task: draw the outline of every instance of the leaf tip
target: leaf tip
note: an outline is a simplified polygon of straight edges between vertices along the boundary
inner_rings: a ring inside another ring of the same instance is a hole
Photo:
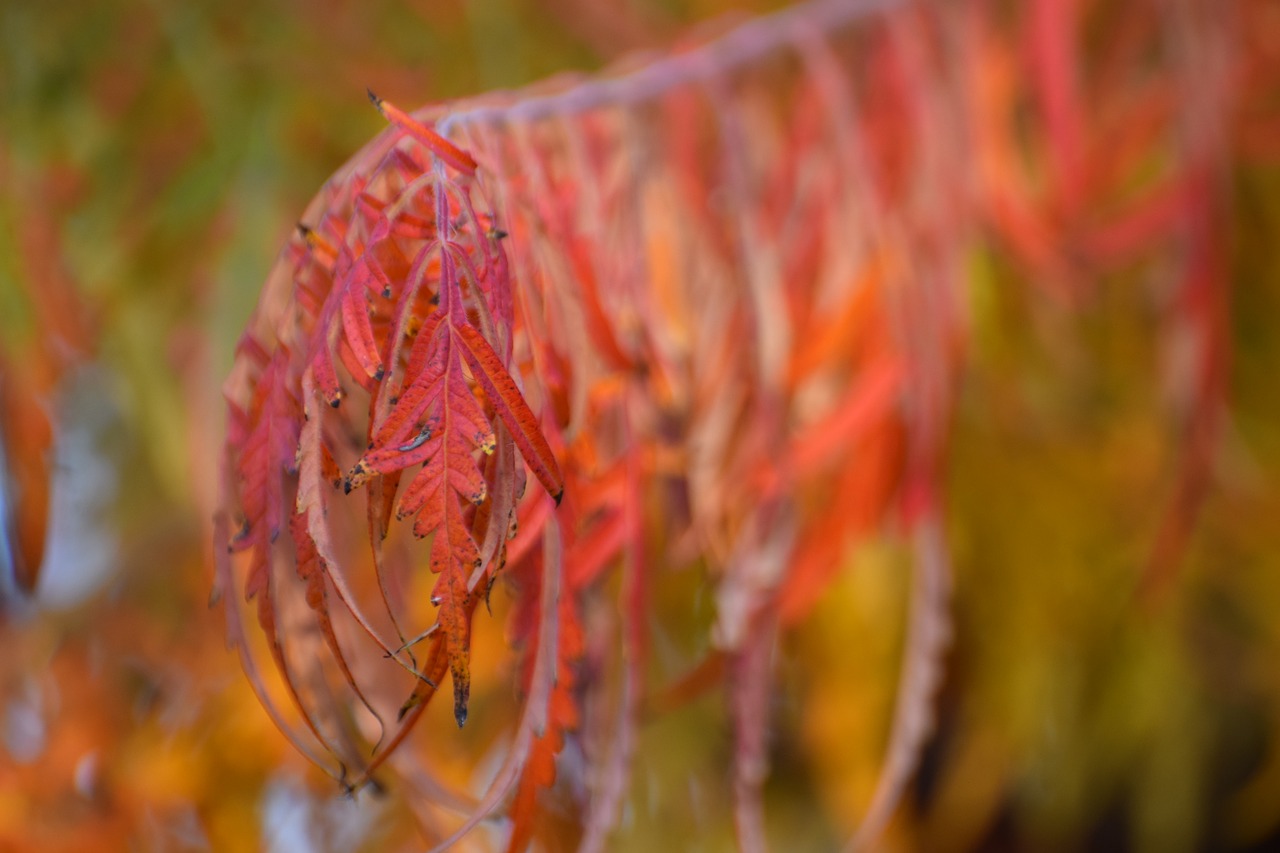
[[[460,690],[455,692],[455,705],[454,712],[455,720],[459,728],[464,728],[468,715],[468,700],[469,690]]]
[[[353,468],[343,481],[344,494],[349,494],[355,489],[361,486],[373,476],[374,472],[366,462],[362,458]]]

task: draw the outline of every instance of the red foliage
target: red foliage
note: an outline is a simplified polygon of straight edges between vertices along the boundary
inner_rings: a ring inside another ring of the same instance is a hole
[[[526,649],[524,708],[512,748],[491,787],[452,841],[511,797],[511,849],[521,849],[535,833],[539,791],[556,783],[556,757],[581,723],[581,698],[605,686],[578,674],[578,660],[593,653],[619,667],[612,742],[582,816],[585,849],[601,847],[621,805],[643,693],[648,591],[661,568],[702,563],[716,580],[716,648],[733,702],[737,825],[744,848],[759,846],[773,647],[780,632],[804,619],[829,586],[850,546],[885,528],[913,542],[917,557],[913,611],[886,769],[856,844],[872,838],[888,819],[924,744],[945,641],[948,575],[940,512],[946,430],[964,353],[966,252],[984,229],[1027,268],[1054,301],[1079,305],[1102,275],[1178,244],[1168,328],[1195,337],[1193,376],[1178,378],[1189,450],[1171,513],[1171,537],[1187,529],[1205,482],[1223,397],[1222,254],[1212,216],[1225,150],[1206,122],[1223,87],[1221,35],[1195,2],[1168,21],[1150,3],[1087,10],[1107,25],[1109,66],[1081,68],[1075,44],[1088,6],[1041,0],[1012,22],[1025,38],[997,38],[1009,24],[986,3],[871,14],[894,3],[822,2],[744,26],[711,45],[624,74],[410,115],[374,98],[393,126],[329,181],[267,285],[226,390],[231,410],[225,501],[241,527],[231,548],[248,552],[242,578],[275,661],[311,735],[339,762],[334,774],[358,786],[399,746],[448,671],[458,725],[467,720],[471,618],[508,560],[520,590],[513,638]],[[605,606],[599,577],[621,567],[615,650],[603,636],[584,646],[584,614]],[[405,630],[407,591],[425,562],[436,616],[424,631]],[[1167,40],[1164,70],[1139,97],[1113,79]],[[297,597],[320,629],[329,668],[308,652]],[[1178,548],[1167,536],[1156,549],[1150,583],[1158,586]],[[425,557],[396,537],[392,515],[430,543]],[[1166,149],[1168,169],[1132,189],[1155,149]],[[231,629],[255,678],[251,650],[229,605]],[[557,506],[540,493],[523,498],[525,465]],[[1015,127],[1029,108],[1037,119],[1026,141]],[[368,761],[356,735],[378,741]],[[222,586],[237,586],[224,560]]]
[[[230,549],[249,552],[244,593],[258,601],[258,619],[282,675],[312,734],[346,765],[355,753],[340,743],[342,723],[317,711],[296,677],[281,636],[280,570],[292,562],[331,655],[348,686],[369,710],[329,613],[328,578],[338,596],[383,651],[422,679],[401,708],[401,718],[438,684],[444,660],[452,677],[456,723],[465,723],[469,696],[470,623],[476,600],[502,563],[524,477],[516,468],[516,447],[541,483],[558,502],[563,489],[557,462],[507,367],[511,357],[512,289],[501,244],[475,213],[471,158],[390,104],[373,100],[396,125],[378,169],[345,185],[344,212],[330,207],[314,228],[302,226],[294,248],[293,303],[283,317],[259,318],[276,324],[273,338],[250,334],[240,346],[242,373],[227,387],[233,415],[228,444],[241,521]],[[390,643],[364,614],[336,568],[341,562],[327,515],[338,486],[345,495],[364,486],[375,570],[381,572],[379,542],[388,535],[392,507],[398,520],[412,516],[414,535],[431,540],[429,569],[438,576],[430,596],[439,611],[427,669],[418,670],[404,640]],[[362,433],[368,446],[342,478],[338,462],[352,453],[350,436]],[[283,553],[275,543],[288,522],[293,553]],[[342,403],[357,390],[369,401],[366,409]],[[402,472],[416,468],[404,488],[399,489]]]

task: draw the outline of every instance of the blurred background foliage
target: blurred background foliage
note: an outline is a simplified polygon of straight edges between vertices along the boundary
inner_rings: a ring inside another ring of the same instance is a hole
[[[169,3],[161,0],[49,3],[15,0],[0,5],[0,380],[30,386],[54,432],[52,517],[41,588],[31,602],[8,589],[0,641],[0,850],[285,850],[416,849],[412,815],[394,791],[347,800],[286,746],[252,696],[209,608],[208,529],[223,416],[219,387],[260,285],[299,213],[327,176],[383,126],[364,87],[409,106],[527,82],[566,69],[590,70],[627,51],[669,45],[687,25],[726,11],[758,12],[780,4],[703,0],[628,0],[606,10],[584,0],[485,0]],[[1270,849],[1280,841],[1280,396],[1276,391],[1280,305],[1280,160],[1265,134],[1232,171],[1230,416],[1215,462],[1218,480],[1200,515],[1175,581],[1155,603],[1137,594],[1178,449],[1161,398],[1157,331],[1146,302],[1122,281],[1071,313],[1049,304],[998,251],[974,251],[970,355],[951,448],[949,503],[956,629],[936,735],[917,783],[884,842],[888,850]],[[855,826],[878,771],[900,651],[908,556],[886,541],[858,551],[812,620],[787,639],[769,788],[771,830],[787,849],[830,849]],[[702,699],[645,729],[618,849],[722,849],[733,843],[722,780],[730,748],[716,700]],[[675,613],[690,612],[693,578],[663,588]],[[1250,33],[1260,55],[1280,56],[1280,21],[1273,28]],[[1275,109],[1280,92],[1273,79],[1240,109]],[[6,402],[0,424],[10,437],[33,428]]]

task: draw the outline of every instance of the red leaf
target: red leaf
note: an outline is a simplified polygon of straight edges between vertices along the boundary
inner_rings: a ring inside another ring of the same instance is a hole
[[[463,345],[463,354],[472,368],[476,379],[484,388],[496,410],[511,433],[527,464],[550,495],[559,503],[563,494],[563,479],[557,462],[545,437],[538,426],[536,418],[493,349],[477,330],[469,326],[459,326],[456,330]]]
[[[371,101],[386,118],[429,148],[433,153],[450,166],[468,175],[474,175],[477,167],[475,160],[466,152],[460,149],[428,126],[418,121],[389,102],[382,99],[369,90],[368,95]]]
[[[353,281],[346,288],[342,298],[342,321],[346,339],[364,374],[376,382],[382,379],[383,369],[370,320],[365,286]]]
[[[440,575],[433,589],[432,600],[439,605],[438,620],[444,634],[454,692],[454,717],[459,728],[466,723],[470,687],[469,662],[470,618],[468,580],[471,572],[479,563],[479,552],[464,522],[461,507],[455,494],[440,488],[437,492],[439,525],[436,529],[431,551],[431,570]]]
[[[396,517],[416,516],[413,531],[419,537],[433,536],[430,569],[440,575],[433,590],[433,601],[439,606],[438,623],[444,635],[454,687],[455,718],[460,726],[466,722],[469,687],[470,586],[472,573],[481,566],[480,550],[462,509],[462,501],[477,505],[486,501],[488,485],[473,455],[476,450],[489,454],[496,448],[493,430],[467,384],[453,323],[438,322],[422,329],[409,355],[410,368],[421,366],[421,373],[413,377],[380,430],[374,446],[356,465],[347,480],[348,492],[379,473],[391,473],[422,462],[422,466],[400,498]],[[413,425],[421,423],[415,438]]]

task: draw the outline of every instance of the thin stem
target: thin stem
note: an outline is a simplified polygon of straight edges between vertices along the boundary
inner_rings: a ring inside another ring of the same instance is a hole
[[[437,124],[438,133],[448,136],[453,129],[466,125],[520,123],[579,114],[606,107],[627,107],[654,100],[679,87],[707,82],[733,73],[769,55],[792,46],[798,28],[815,29],[828,33],[846,28],[869,17],[901,7],[906,0],[817,0],[741,24],[725,35],[690,51],[660,59],[639,69],[613,77],[576,84],[568,89],[551,95],[511,94],[512,101],[503,105],[474,105],[440,118]]]

